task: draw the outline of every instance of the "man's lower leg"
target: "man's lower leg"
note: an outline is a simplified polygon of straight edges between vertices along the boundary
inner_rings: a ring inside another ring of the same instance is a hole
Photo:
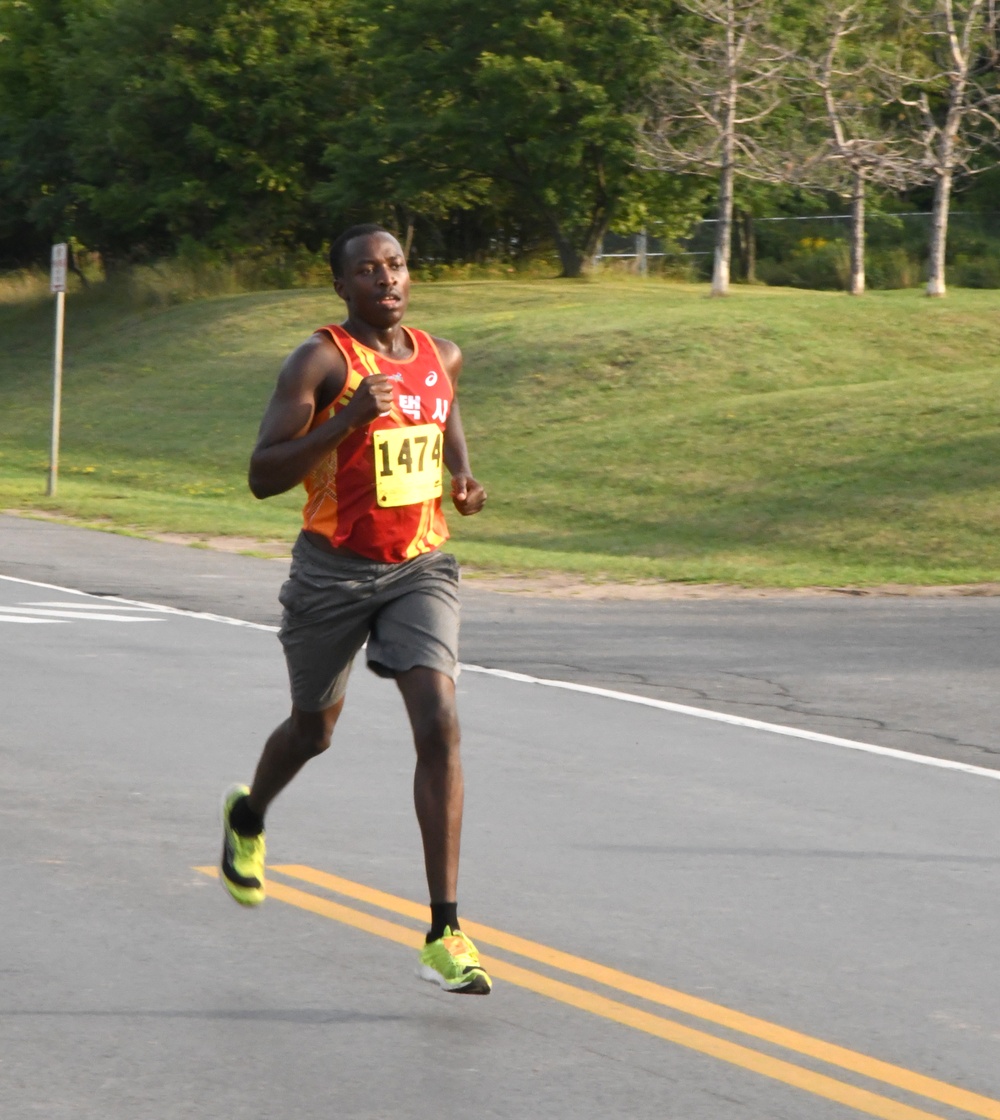
[[[227,792],[223,805],[223,847],[220,867],[223,883],[236,901],[246,906],[258,906],[265,898],[265,853],[264,818],[267,807],[309,759],[326,749],[335,723],[343,704],[342,700],[336,705],[320,713],[302,713],[294,709],[290,718],[272,732],[266,743],[256,770],[253,787],[235,786]]]
[[[286,787],[309,760],[327,749],[336,722],[344,703],[343,698],[329,709],[318,712],[302,712],[294,708],[290,717],[277,727],[269,737],[257,765],[247,803],[247,808],[254,818],[260,820],[262,828],[267,808],[277,795]]]

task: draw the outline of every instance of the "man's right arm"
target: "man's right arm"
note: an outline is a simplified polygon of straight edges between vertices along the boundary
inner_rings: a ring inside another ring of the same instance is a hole
[[[353,431],[369,423],[392,405],[392,384],[382,375],[367,377],[344,408],[310,431],[320,401],[327,403],[342,393],[347,374],[346,359],[333,342],[320,334],[312,337],[295,350],[285,362],[261,423],[257,443],[251,456],[248,481],[252,493],[260,499],[285,492],[298,484]]]

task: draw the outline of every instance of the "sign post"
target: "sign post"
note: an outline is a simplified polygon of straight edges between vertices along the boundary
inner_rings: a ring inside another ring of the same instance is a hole
[[[67,272],[68,247],[65,242],[52,246],[50,285],[50,291],[56,295],[54,363],[52,426],[47,496],[55,496],[57,487],[61,415],[62,378],[66,280]]]

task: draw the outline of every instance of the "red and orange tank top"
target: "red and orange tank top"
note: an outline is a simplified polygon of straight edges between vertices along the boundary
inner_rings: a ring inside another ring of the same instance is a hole
[[[312,429],[346,406],[364,377],[379,373],[388,375],[394,382],[394,401],[390,413],[351,434],[303,480],[308,495],[303,511],[303,529],[325,537],[330,543],[380,562],[399,562],[436,549],[449,537],[441,505],[444,458],[444,433],[453,399],[453,388],[432,338],[425,332],[404,327],[412,346],[412,356],[404,360],[390,359],[364,346],[339,325],[318,328],[330,336],[346,358],[348,376],[339,396],[313,418]]]

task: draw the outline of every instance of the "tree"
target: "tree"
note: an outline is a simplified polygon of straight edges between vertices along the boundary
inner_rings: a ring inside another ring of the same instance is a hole
[[[851,200],[851,265],[848,291],[855,296],[865,291],[865,224],[867,191],[871,185],[902,190],[920,180],[923,173],[911,142],[894,126],[878,93],[876,62],[882,45],[873,11],[865,11],[859,1],[845,7],[828,10],[826,49],[820,58],[805,62],[806,78],[817,88],[822,100],[822,117],[827,135],[826,143],[806,161],[801,177]],[[863,45],[856,42],[863,35]],[[841,59],[849,53],[846,63]]]
[[[643,92],[663,53],[657,24],[665,5],[659,0],[629,8],[593,0],[412,0],[405,5],[364,6],[371,29],[367,47],[370,101],[341,132],[327,154],[333,173],[329,190],[340,205],[388,203],[429,215],[487,206],[518,215],[522,226],[543,230],[557,248],[564,276],[578,276],[591,266],[606,231],[617,221],[687,197],[687,187],[672,181],[653,191],[636,165],[636,137]]]
[[[343,5],[337,0],[78,0],[80,9],[69,24],[68,48],[61,79],[71,126],[67,151],[73,162],[78,236],[113,261],[171,251],[185,238],[222,249],[319,243],[325,218],[310,196],[314,183],[324,173],[319,160],[342,111]]]
[[[906,77],[898,67],[891,76],[898,89],[898,102],[916,112],[915,130],[923,147],[923,166],[935,186],[929,251],[927,296],[942,297],[946,294],[945,265],[950,201],[956,175],[973,171],[972,159],[986,140],[1000,136],[1000,94],[997,90],[1000,27],[995,0],[932,0],[932,9],[910,13],[918,28],[924,29],[935,71],[928,76]]]
[[[771,41],[777,30],[773,0],[684,0],[682,6],[689,14],[679,41],[672,48],[650,100],[650,114],[642,142],[645,156],[651,168],[714,176],[718,183],[718,215],[711,294],[722,296],[729,291],[734,182],[737,175],[762,182],[779,183],[788,179],[788,169],[780,150],[762,130],[762,124],[782,106],[781,78],[792,51]]]
[[[46,252],[53,241],[65,239],[72,205],[72,174],[66,152],[70,132],[68,117],[59,86],[58,75],[68,13],[73,10],[72,0],[0,0],[0,255],[17,264]]]

